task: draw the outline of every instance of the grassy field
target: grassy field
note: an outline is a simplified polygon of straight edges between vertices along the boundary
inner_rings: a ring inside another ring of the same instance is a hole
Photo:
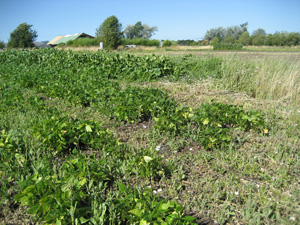
[[[299,224],[300,218],[300,73],[300,52],[245,51],[241,52],[220,52],[203,49],[174,49],[168,50],[144,49],[124,51],[102,55],[75,49],[72,51],[1,52],[0,59],[0,178],[0,224],[58,224],[261,224]]]

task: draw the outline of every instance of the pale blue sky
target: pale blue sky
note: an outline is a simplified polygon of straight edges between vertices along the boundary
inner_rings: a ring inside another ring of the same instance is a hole
[[[54,0],[47,1],[43,0],[0,0],[0,40],[6,42],[8,41],[11,32],[20,24],[26,22],[34,26],[32,28],[38,32],[38,41],[43,41],[50,40],[59,35],[63,35],[84,32],[91,35],[95,35],[96,28],[108,17],[112,15],[116,16],[122,24],[124,29],[128,24],[132,25],[139,21],[150,26],[157,26],[159,31],[151,38],[176,40],[185,39],[202,39],[208,29],[215,28],[220,26],[225,27],[237,25],[247,22],[249,23],[248,29],[250,33],[257,28],[261,28],[265,29],[267,33],[273,33],[277,31],[300,32],[300,0],[227,0],[151,0],[147,1],[137,0]]]

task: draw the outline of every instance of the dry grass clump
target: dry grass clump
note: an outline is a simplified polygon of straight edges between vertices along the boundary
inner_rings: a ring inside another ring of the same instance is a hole
[[[277,59],[263,59],[249,63],[248,61],[240,59],[236,55],[231,57],[224,57],[224,62],[222,66],[222,71],[223,77],[218,85],[226,89],[236,89],[244,91],[254,97],[261,99],[284,100],[292,101],[293,103],[300,104],[300,63]]]

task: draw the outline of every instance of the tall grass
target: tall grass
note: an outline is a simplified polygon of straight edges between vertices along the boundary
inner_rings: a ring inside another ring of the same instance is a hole
[[[238,58],[238,56],[226,56],[222,64],[222,78],[218,85],[226,89],[238,89],[247,93],[254,97],[262,99],[285,100],[291,100],[295,103],[300,104],[300,63],[295,61],[267,59],[266,58],[259,61],[249,62],[245,60]]]

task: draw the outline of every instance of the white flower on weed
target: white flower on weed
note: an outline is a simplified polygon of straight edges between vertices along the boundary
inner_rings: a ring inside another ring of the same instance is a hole
[[[300,113],[300,110],[297,112]]]
[[[292,125],[295,127],[296,127],[299,125],[297,124]]]
[[[255,185],[257,186],[255,187],[260,188],[260,185],[258,184]]]
[[[158,151],[162,148],[161,147],[159,144],[158,146],[156,146],[155,150]]]
[[[151,188],[151,185],[150,185],[148,186],[147,187],[147,188]]]
[[[157,194],[157,191],[154,190],[153,193],[156,194]]]
[[[162,189],[158,189],[157,192],[157,193],[162,192]]]
[[[297,219],[293,216],[289,218],[290,220],[295,221]]]
[[[145,125],[143,125],[143,128],[146,129],[148,127]]]
[[[265,170],[264,168],[260,168],[263,173]]]
[[[51,97],[49,97],[49,100],[51,100]]]
[[[239,192],[237,191],[233,193],[237,196],[239,196]]]
[[[281,82],[280,80],[279,84],[283,83]]]
[[[106,153],[107,157],[109,154],[110,153]]]
[[[190,148],[188,149],[191,151],[194,149]]]

